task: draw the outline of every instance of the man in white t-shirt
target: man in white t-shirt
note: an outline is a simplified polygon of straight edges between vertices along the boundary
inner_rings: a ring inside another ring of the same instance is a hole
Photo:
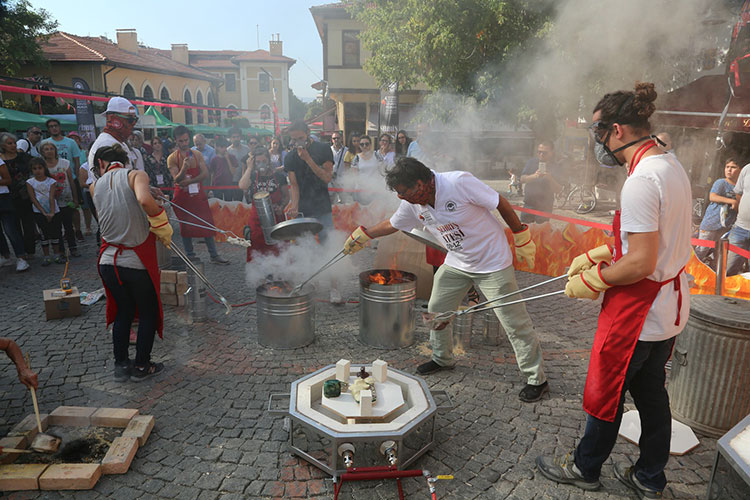
[[[129,159],[129,165],[136,170],[146,170],[142,156],[136,153],[136,151],[128,145],[128,140],[138,120],[138,115],[137,108],[125,98],[121,97],[113,97],[108,102],[107,108],[105,112],[106,120],[106,124],[104,128],[90,148],[88,155],[88,161],[89,165],[94,165],[94,157],[98,149],[105,146],[111,146],[118,143],[127,152]]]
[[[729,234],[729,243],[745,250],[750,250],[750,194],[742,196],[750,191],[750,168],[747,164],[741,171],[736,184],[733,190],[738,201],[738,211],[737,218]],[[741,273],[746,263],[750,264],[747,258],[730,251],[728,256],[727,265],[727,277]]]
[[[495,191],[468,172],[458,171],[439,173],[433,171],[415,158],[403,157],[386,174],[386,184],[403,201],[393,216],[368,229],[361,226],[353,232],[345,244],[344,253],[351,254],[360,250],[371,239],[423,226],[445,246],[448,252],[444,263],[436,273],[428,308],[429,313],[441,313],[456,310],[469,289],[475,284],[489,300],[518,290],[513,267],[513,254],[506,238],[504,227],[493,213],[496,209],[514,233],[516,256],[533,266],[535,250],[528,227],[522,224],[508,202]],[[543,369],[542,350],[531,320],[523,303],[494,310],[501,322],[513,347],[519,368],[527,380],[518,398],[526,402],[538,401],[549,389]],[[419,366],[417,372],[422,375],[454,367],[452,332],[447,321],[434,325],[429,335],[433,349],[432,360]]]

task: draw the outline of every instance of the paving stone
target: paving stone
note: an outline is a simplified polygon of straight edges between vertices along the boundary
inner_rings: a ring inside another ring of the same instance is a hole
[[[139,411],[137,409],[115,408],[98,408],[91,417],[91,424],[95,426],[112,427],[127,427],[133,417],[137,415]]]
[[[84,490],[93,488],[96,483],[101,476],[102,472],[102,467],[98,464],[52,464],[45,470],[39,478],[39,488],[42,490]]]
[[[109,449],[101,462],[102,468],[102,474],[123,474],[127,472],[138,448],[138,439],[134,437],[123,437],[121,436],[114,439]]]
[[[0,465],[0,491],[10,491],[33,490],[39,489],[39,478],[47,467],[47,464],[7,464],[5,465]]]

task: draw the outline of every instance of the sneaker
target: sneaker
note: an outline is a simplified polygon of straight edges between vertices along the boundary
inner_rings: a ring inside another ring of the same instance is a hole
[[[85,239],[83,233],[82,234],[81,230],[77,230],[76,232],[75,230],[75,236],[77,241],[81,242],[85,241]]]
[[[344,300],[341,294],[336,288],[330,290],[330,302],[333,304],[344,304]]]
[[[55,263],[60,264],[64,264],[66,263],[66,259],[64,255],[57,255],[54,260],[55,260]]]
[[[27,261],[22,258],[17,258],[16,265],[16,271],[18,272],[22,272],[29,269],[31,267],[30,266]]]
[[[81,253],[76,249],[78,248],[71,248],[70,251],[70,255],[73,257],[80,257],[81,255]]]
[[[585,490],[590,491],[598,490],[601,486],[600,480],[587,481],[582,475],[574,463],[569,462],[570,454],[568,454],[561,459],[555,458],[551,459],[540,456],[536,458],[536,464],[539,471],[547,478],[558,483],[573,485]]]
[[[49,266],[52,262],[51,258],[49,256],[45,256],[43,259],[41,266],[45,267]]]
[[[230,263],[229,261],[218,255],[217,255],[210,258],[210,262],[215,264],[224,265],[229,265]]]
[[[634,467],[621,464],[615,464],[614,471],[616,478],[636,493],[641,500],[646,499],[662,499],[662,491],[650,488],[642,484],[637,478],[635,474]]]
[[[130,377],[134,382],[138,382],[144,380],[157,374],[161,372],[164,368],[164,363],[149,363],[149,365],[145,367],[141,367],[133,366]]]
[[[417,367],[417,373],[423,375],[429,374],[444,370],[453,370],[455,367],[455,365],[440,365],[431,359],[430,361],[422,364]]]
[[[12,259],[5,257],[0,256],[0,267],[3,267],[12,265]]]
[[[540,400],[543,396],[549,392],[549,387],[548,382],[545,381],[543,384],[537,385],[526,384],[525,386],[519,394],[519,399],[524,402],[535,402]]]
[[[114,380],[117,382],[126,382],[130,380],[131,374],[131,368],[132,370],[130,359],[126,362],[120,363],[115,363],[114,372]]]

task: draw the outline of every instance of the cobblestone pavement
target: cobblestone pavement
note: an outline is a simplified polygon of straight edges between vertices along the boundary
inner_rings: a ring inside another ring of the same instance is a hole
[[[81,317],[45,322],[42,308],[41,289],[58,287],[62,266],[42,268],[38,256],[29,271],[20,275],[5,267],[0,274],[3,304],[0,314],[2,334],[16,340],[40,370],[39,402],[44,413],[60,405],[131,407],[156,416],[156,427],[126,475],[103,477],[91,492],[13,493],[9,498],[145,498],[213,499],[256,498],[332,498],[333,486],[329,477],[288,452],[284,417],[265,412],[269,393],[287,393],[291,381],[344,357],[356,363],[385,358],[393,367],[410,372],[426,359],[428,330],[418,321],[416,344],[406,349],[386,351],[367,348],[358,342],[358,305],[334,306],[323,301],[317,308],[315,343],[303,349],[276,351],[258,346],[254,306],[243,307],[226,316],[219,305],[209,304],[210,322],[188,326],[184,309],[165,306],[165,339],[156,341],[152,357],[168,367],[161,377],[141,383],[114,383],[111,348],[104,322],[104,301],[86,309]],[[438,498],[485,498],[624,499],[632,496],[613,476],[612,461],[635,461],[638,448],[620,439],[603,471],[603,490],[585,493],[571,486],[558,486],[540,476],[533,464],[537,454],[563,455],[572,449],[583,430],[582,391],[598,305],[556,297],[528,304],[543,345],[552,394],[537,404],[522,404],[516,397],[523,385],[507,338],[498,346],[486,346],[475,328],[472,344],[459,358],[456,370],[427,376],[430,387],[449,391],[455,407],[438,413],[436,446],[415,464],[436,474],[454,474],[455,480],[438,482]],[[704,438],[698,448],[684,457],[671,457],[667,472],[670,483],[663,497],[685,499],[703,497],[715,450],[715,441]],[[33,410],[29,394],[18,382],[11,364],[0,363],[0,435]],[[254,291],[244,284],[244,249],[220,244],[220,251],[233,262],[229,267],[207,265],[207,274],[234,304],[254,298]],[[95,248],[91,237],[82,248],[84,256],[72,261],[70,277],[81,290],[90,291],[101,287],[95,268]],[[344,484],[341,498],[396,499],[396,484],[386,481]],[[408,498],[429,498],[424,480],[407,479],[403,482]],[[346,297],[357,298],[357,285],[353,276],[341,277]],[[374,255],[367,249],[354,257],[357,268],[367,269]],[[542,280],[539,276],[518,272],[521,287]]]

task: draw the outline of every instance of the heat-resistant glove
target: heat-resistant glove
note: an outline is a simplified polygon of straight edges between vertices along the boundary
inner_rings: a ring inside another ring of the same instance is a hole
[[[529,268],[533,269],[534,265],[536,249],[536,245],[531,239],[530,229],[528,225],[524,224],[519,232],[515,232],[513,233],[515,248],[515,252],[516,256],[519,261],[525,261]]]
[[[367,233],[363,226],[359,226],[355,231],[353,231],[346,241],[344,245],[343,253],[349,255],[353,254],[363,249],[367,242],[372,239]]]
[[[170,248],[173,234],[173,229],[169,223],[167,215],[163,207],[162,210],[157,214],[153,216],[149,216],[148,218],[150,226],[150,230],[162,243],[165,247]]]
[[[612,285],[608,284],[602,277],[601,271],[608,265],[601,261],[599,264],[569,278],[568,282],[565,289],[565,293],[568,297],[573,298],[587,299],[596,300],[600,293],[612,287]]]
[[[601,262],[603,262],[609,265],[613,257],[611,247],[605,244],[590,250],[574,258],[571,263],[568,272],[568,276],[571,277],[576,275],[597,265]]]

